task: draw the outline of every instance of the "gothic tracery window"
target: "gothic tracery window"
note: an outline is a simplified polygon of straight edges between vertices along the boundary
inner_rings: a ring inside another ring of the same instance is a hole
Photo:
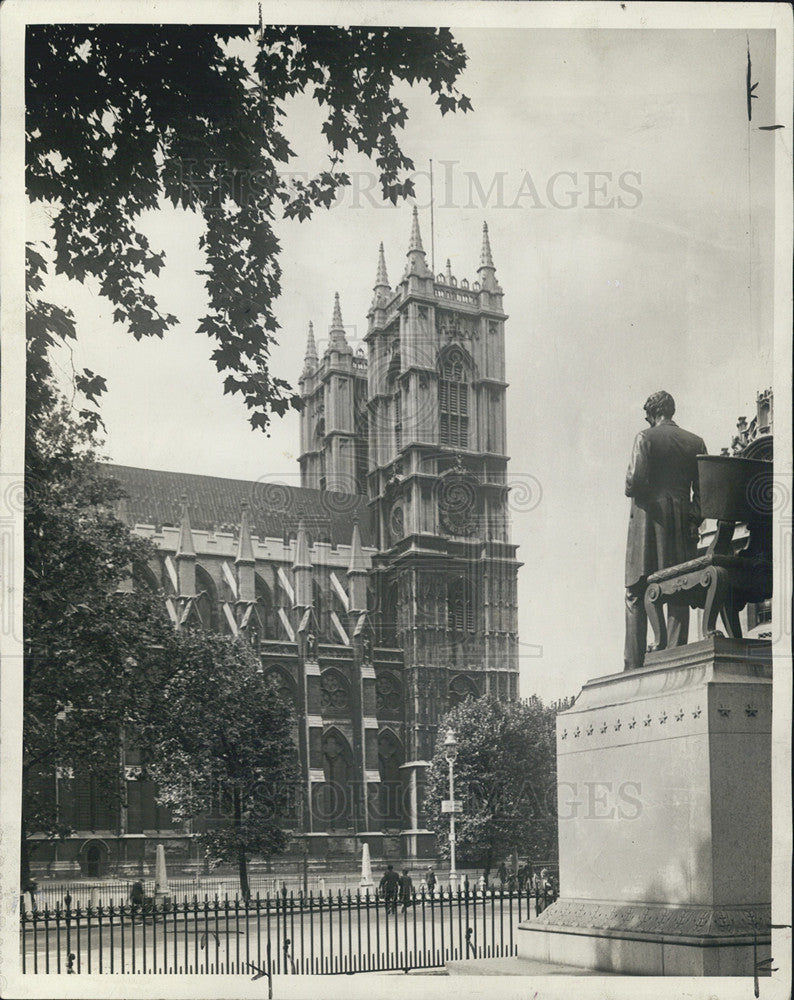
[[[387,730],[381,733],[378,738],[378,764],[380,777],[379,796],[380,817],[387,827],[399,826],[402,814],[402,783],[400,766],[403,762],[403,754],[400,744],[393,734]]]
[[[321,683],[321,711],[324,716],[349,716],[351,710],[349,686],[344,678],[337,670],[329,669],[322,672]]]
[[[391,673],[380,673],[376,681],[376,712],[378,717],[391,718],[399,718],[402,713],[402,689],[400,683]]]
[[[464,448],[468,447],[469,400],[468,395],[468,366],[461,350],[451,350],[445,356],[439,374],[439,436],[440,444]]]
[[[479,698],[479,692],[475,683],[472,679],[462,674],[458,674],[451,682],[449,686],[449,707],[451,708],[468,698]]]
[[[281,667],[273,666],[265,670],[264,678],[266,682],[270,683],[275,690],[279,698],[287,704],[294,708],[295,702],[295,692],[293,684]]]
[[[474,631],[474,611],[471,588],[464,578],[460,577],[450,581],[448,588],[448,629],[459,632]]]

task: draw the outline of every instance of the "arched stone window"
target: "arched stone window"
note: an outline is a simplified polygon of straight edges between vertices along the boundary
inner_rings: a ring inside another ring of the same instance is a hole
[[[469,388],[470,368],[467,357],[460,348],[454,347],[443,354],[439,367],[439,380],[438,384],[439,402],[439,441],[441,445],[468,448],[469,426]]]
[[[355,776],[352,753],[347,741],[337,729],[331,729],[325,733],[322,743],[323,768],[325,779],[323,814],[329,829],[346,829],[352,825],[354,812],[354,780]]]
[[[252,641],[258,639],[275,639],[277,635],[276,617],[277,613],[271,590],[266,582],[259,574],[255,574],[255,586],[256,616],[252,615],[252,620],[249,624],[249,630],[252,636]]]
[[[144,562],[136,560],[133,566],[133,589],[137,592],[145,592],[156,593],[161,589],[161,585],[156,573],[152,566]]]
[[[209,573],[201,565],[196,565],[196,606],[203,628],[218,632],[220,625],[217,589]]]
[[[296,696],[295,685],[285,668],[277,664],[266,666],[264,672],[264,680],[274,688],[280,698],[295,710]]]
[[[478,698],[480,693],[474,681],[469,677],[463,674],[459,674],[451,680],[449,687],[449,707],[451,708],[468,698]]]
[[[402,818],[402,780],[400,768],[404,761],[402,746],[392,731],[387,729],[380,732],[378,739],[378,762],[380,779],[379,796],[379,813],[385,827],[400,827]]]
[[[448,629],[458,632],[473,632],[475,627],[473,594],[470,584],[464,577],[456,577],[448,583]]]

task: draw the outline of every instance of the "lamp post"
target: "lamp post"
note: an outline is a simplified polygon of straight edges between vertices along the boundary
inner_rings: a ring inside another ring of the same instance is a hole
[[[456,844],[455,821],[454,778],[454,764],[458,754],[458,746],[455,736],[454,730],[449,728],[444,743],[444,753],[449,765],[449,799],[450,831],[449,835],[450,851],[450,870],[449,874],[450,890],[454,892],[457,888],[458,876],[456,870],[455,850]]]

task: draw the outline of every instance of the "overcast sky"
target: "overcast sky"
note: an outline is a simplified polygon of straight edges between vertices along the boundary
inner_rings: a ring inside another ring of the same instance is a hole
[[[555,697],[576,693],[587,678],[622,670],[623,564],[629,502],[623,496],[623,479],[633,436],[643,425],[642,403],[651,392],[664,387],[677,398],[677,422],[703,436],[712,452],[729,443],[738,415],[753,416],[756,391],[772,385],[773,133],[748,128],[745,89],[747,35],[744,31],[456,30],[471,59],[460,85],[473,101],[473,114],[442,117],[421,89],[406,91],[411,114],[403,145],[422,171],[435,161],[435,271],[449,258],[456,277],[476,278],[482,222],[487,219],[498,277],[505,291],[510,479],[516,485],[512,531],[524,566],[520,572],[521,693]],[[194,331],[205,301],[197,242],[200,224],[190,216],[166,208],[145,218],[144,229],[167,253],[167,267],[152,285],[162,306],[182,321],[163,341],[137,343],[111,319],[112,310],[94,291],[53,279],[51,293],[76,311],[80,343],[60,366],[89,367],[107,377],[109,389],[101,407],[107,428],[106,453],[117,463],[214,475],[297,483],[298,417],[276,418],[270,438],[250,431],[241,399],[222,395],[221,379],[209,359],[210,343]],[[298,380],[308,323],[325,337],[337,289],[350,340],[363,337],[381,239],[393,285],[403,272],[412,208],[380,204],[365,162],[349,160],[355,183],[334,208],[303,223],[281,222],[283,293],[277,309],[283,329],[273,361],[278,375]],[[754,124],[773,124],[774,34],[751,30],[749,37],[760,99],[754,102]],[[304,169],[324,166],[317,108],[298,99],[291,107],[290,135]],[[417,193],[426,248],[431,246],[427,178],[419,177]],[[30,236],[45,235],[44,217],[31,211]]]

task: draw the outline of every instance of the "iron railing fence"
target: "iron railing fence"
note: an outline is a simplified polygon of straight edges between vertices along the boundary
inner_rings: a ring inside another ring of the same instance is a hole
[[[33,897],[28,893],[21,895],[21,908],[31,915],[36,910],[76,907],[97,909],[100,904],[105,909],[111,904],[117,907],[130,903],[133,884],[140,882],[146,895],[154,896],[155,882],[152,877],[138,878],[129,876],[125,878],[86,880],[38,884]],[[265,875],[249,874],[250,894],[265,897],[279,893],[284,889],[295,894],[311,891],[315,896],[341,891],[355,893],[360,889],[361,872],[343,872],[313,873],[306,876],[289,872]],[[177,876],[168,878],[168,892],[173,898],[221,899],[239,895],[239,880],[236,875],[227,874],[215,876]],[[464,878],[468,879],[469,891],[477,892],[480,870],[466,870],[459,873],[462,887]],[[524,889],[517,882],[501,884],[496,874],[492,872],[489,891],[505,888]],[[556,863],[532,865],[534,875],[545,868],[557,879],[559,870]],[[420,891],[423,889],[422,872],[411,871],[412,876]],[[378,870],[375,874],[376,881],[380,875]]]
[[[533,895],[530,886],[524,892],[502,891],[445,890],[434,895],[413,891],[407,899],[385,900],[377,893],[279,894],[248,899],[224,898],[146,900],[141,904],[44,908],[21,916],[21,971],[34,974],[89,973],[215,975],[345,974],[440,967],[452,960],[516,956],[515,929],[520,921],[540,912],[552,899]]]

